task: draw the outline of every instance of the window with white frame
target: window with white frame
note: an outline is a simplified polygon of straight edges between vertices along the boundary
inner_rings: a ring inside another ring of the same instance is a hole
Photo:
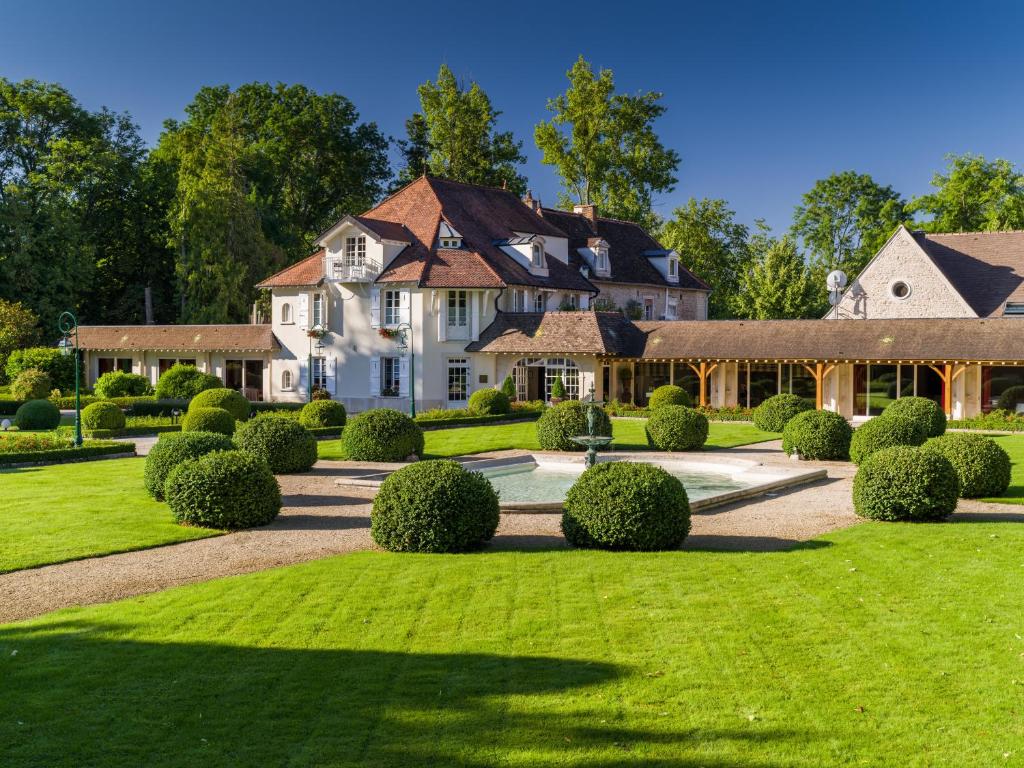
[[[545,292],[538,291],[534,297],[534,312],[541,313],[546,311],[547,298]]]
[[[383,357],[380,361],[380,395],[383,397],[398,397],[400,394],[400,357]]]
[[[326,303],[324,294],[320,293],[314,293],[312,299],[312,325],[326,327],[326,316],[325,309]]]
[[[469,374],[469,363],[467,358],[449,358],[447,368],[447,402],[452,403],[464,403],[468,398]]]
[[[652,299],[645,299],[644,304],[644,320],[654,320],[654,303]]]
[[[597,271],[602,272],[608,271],[608,251],[606,246],[600,246],[597,248],[596,267]]]
[[[292,307],[290,303],[284,303],[281,308],[281,320],[282,324],[292,324],[293,322]]]
[[[518,313],[526,312],[526,291],[522,289],[513,289],[513,312]]]
[[[468,325],[468,291],[448,291],[448,324],[449,328],[466,328]]]
[[[669,302],[668,306],[666,319],[671,320],[677,319],[677,302]]]
[[[327,373],[326,358],[321,356],[316,356],[312,358],[312,384],[313,388],[327,389]]]
[[[678,260],[673,258],[668,260],[668,274],[670,278],[678,278]]]
[[[382,292],[383,316],[383,324],[387,326],[398,325],[401,321],[401,292],[397,290],[387,290]]]
[[[358,235],[360,236],[346,237],[343,262],[347,266],[361,266],[365,263],[366,247],[366,239],[364,235]]]
[[[292,373],[290,370],[283,370],[281,376],[281,390],[291,390],[293,386],[293,382]]]
[[[440,238],[440,247],[448,249],[457,249],[461,248],[461,239],[457,238]]]
[[[579,307],[579,295],[572,293],[567,293],[564,297],[561,306],[566,309],[573,310],[577,310]]]
[[[533,241],[531,248],[531,252],[532,256],[531,260],[533,267],[543,267],[544,263],[543,258],[543,242]]]

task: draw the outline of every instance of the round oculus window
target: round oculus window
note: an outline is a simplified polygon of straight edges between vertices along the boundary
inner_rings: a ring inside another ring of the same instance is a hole
[[[911,294],[911,288],[906,282],[898,281],[891,285],[890,291],[893,297],[897,299],[906,299]]]

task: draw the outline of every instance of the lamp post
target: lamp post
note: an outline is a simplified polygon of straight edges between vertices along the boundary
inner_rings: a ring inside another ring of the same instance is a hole
[[[322,326],[318,324],[311,327],[307,332],[309,340],[309,348],[307,374],[307,402],[313,401],[313,353],[314,349],[313,342],[313,338],[317,339],[316,350],[319,356],[325,348],[322,339],[326,333],[326,329]]]
[[[397,346],[399,353],[403,355],[408,350],[410,354],[409,380],[410,398],[410,404],[409,411],[411,419],[416,417],[415,398],[415,362],[414,339],[413,327],[410,322],[401,322],[395,329],[400,333]],[[408,332],[408,338],[405,336]]]
[[[58,325],[63,337],[59,345],[64,356],[74,353],[75,371],[75,434],[74,443],[75,447],[81,447],[83,443],[81,424],[80,381],[80,357],[78,331],[78,322],[76,316],[71,311],[65,311],[59,316]],[[69,337],[74,333],[74,340],[73,345]]]

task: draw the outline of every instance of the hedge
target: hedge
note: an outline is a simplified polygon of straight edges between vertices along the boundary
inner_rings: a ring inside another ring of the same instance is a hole
[[[1008,388],[1002,392],[997,401],[997,409],[1006,411],[1015,412],[1017,405],[1024,402],[1024,386],[1016,385]]]
[[[648,410],[653,411],[664,405],[676,405],[689,407],[693,404],[688,392],[680,387],[673,385],[663,385],[654,390],[648,401]]]
[[[39,451],[9,452],[0,452],[0,465],[36,463],[58,463],[107,455],[128,454],[135,454],[135,443],[94,440],[86,440],[80,448],[71,447]]]
[[[345,425],[347,416],[345,408],[341,403],[331,400],[319,400],[307,403],[302,407],[298,420],[302,426],[308,428],[341,427]]]
[[[250,415],[250,403],[241,393],[233,389],[222,387],[217,387],[204,390],[196,395],[189,403],[189,410],[200,408],[220,408],[230,413],[236,421],[246,421]]]
[[[179,523],[221,529],[237,529],[266,525],[276,517],[282,506],[280,487],[267,464],[260,459],[240,451],[216,451],[180,464],[172,470],[164,485],[164,494],[174,516]]]
[[[523,409],[515,409],[508,414],[472,415],[463,410],[453,411],[446,411],[450,415],[440,416],[444,412],[439,409],[435,411],[427,411],[416,416],[415,422],[423,428],[428,429],[474,425],[501,422],[535,421],[541,417],[543,410],[531,411]]]
[[[685,451],[701,449],[706,441],[709,433],[709,421],[703,414],[691,408],[680,405],[662,405],[652,413],[645,426],[647,439],[650,446],[662,451]]]
[[[175,364],[161,375],[156,386],[156,398],[161,399],[177,399],[190,400],[201,392],[210,389],[223,387],[223,383],[214,375],[202,372],[192,365]]]
[[[920,397],[904,397],[893,402],[884,409],[882,417],[902,416],[917,421],[922,425],[926,437],[932,437],[941,435],[945,432],[947,424],[946,415],[937,403],[931,399]]]
[[[494,536],[500,519],[498,496],[488,480],[481,473],[468,471],[453,460],[429,460],[410,465],[391,474],[383,482],[374,500],[371,515],[371,536],[378,545],[391,551],[445,553],[470,551],[481,547]]]
[[[92,404],[84,408],[81,413],[81,425],[83,429],[94,430],[105,430],[109,431],[120,430],[125,427],[125,416],[122,410],[112,402],[106,401],[100,401]]]
[[[645,551],[673,549],[680,545],[690,531],[690,506],[684,486],[679,480],[661,468],[651,464],[626,462],[606,462],[587,469],[569,490],[565,501],[561,527],[566,539],[576,547]]]
[[[805,398],[791,394],[780,394],[770,397],[759,405],[753,412],[753,423],[759,429],[764,431],[781,433],[789,421],[799,413],[813,409],[813,404]]]
[[[468,409],[470,413],[477,415],[504,415],[510,413],[511,407],[509,398],[503,391],[496,389],[480,389],[471,395],[468,402]]]
[[[411,455],[422,456],[424,447],[424,438],[422,428],[406,415],[394,409],[380,408],[369,410],[355,418],[347,424],[342,433],[342,444],[349,459],[356,461],[396,462],[404,461]]]
[[[920,446],[927,440],[926,425],[919,419],[911,419],[900,415],[890,416],[883,415],[874,418],[864,423],[854,431],[849,450],[850,458],[855,464],[859,464],[870,455],[879,450],[899,445]]]
[[[1011,479],[1011,462],[1008,453],[999,445],[983,435],[964,433],[948,433],[943,436],[932,438],[924,445],[924,450],[938,452],[950,462],[957,474],[960,486],[960,497],[965,498],[990,497],[1000,496],[1008,489]]]
[[[227,411],[221,408],[209,407],[191,408],[182,419],[181,428],[183,432],[196,431],[202,431],[215,432],[230,436],[235,432],[236,422],[233,416]]]
[[[144,477],[144,484],[149,494],[158,499],[163,498],[165,483],[171,472],[183,462],[193,460],[214,451],[232,450],[234,446],[230,437],[218,433],[196,431],[175,434],[159,440],[153,445],[145,460]]]
[[[92,429],[86,430],[83,428],[84,433],[89,437],[97,439],[105,439],[118,437],[158,435],[168,433],[176,434],[181,432],[181,424],[173,425],[129,426],[118,429]]]
[[[174,411],[185,413],[189,404],[187,400],[177,399],[163,399],[141,398],[125,406],[131,416],[172,416]]]
[[[75,385],[75,363],[73,355],[65,355],[58,349],[54,347],[37,347],[11,351],[5,366],[5,371],[9,380],[13,381],[22,371],[33,368],[43,371],[49,375],[53,386],[62,390],[73,390]]]
[[[47,430],[54,429],[59,426],[61,417],[59,409],[50,401],[43,399],[26,401],[15,413],[14,424],[21,430]]]
[[[569,400],[560,403],[546,410],[537,422],[536,431],[541,450],[568,451],[584,451],[586,447],[571,440],[573,436],[588,435],[588,427],[585,409],[581,401]],[[606,412],[598,407],[598,423],[596,431],[598,435],[608,436],[612,434],[611,422]]]
[[[848,458],[853,430],[844,417],[835,412],[823,410],[809,410],[797,414],[786,425],[783,431],[782,447],[787,455],[796,454],[805,459],[820,460],[844,460]]]
[[[317,461],[317,447],[315,437],[296,420],[279,418],[269,414],[265,414],[239,424],[234,439],[239,449],[266,462],[274,474],[284,474],[308,471]]]
[[[869,456],[861,465],[854,479],[853,488],[854,509],[859,516],[883,521],[928,521],[945,519],[956,509],[959,486],[957,474],[950,461],[938,452],[910,446],[897,446],[877,451]]]

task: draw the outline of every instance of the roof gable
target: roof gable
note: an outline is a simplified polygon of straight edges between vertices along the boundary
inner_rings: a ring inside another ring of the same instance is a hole
[[[917,232],[912,233],[913,238],[970,307],[980,317],[1003,315],[1007,301],[1015,303],[1024,301],[1024,232],[1020,231],[1002,232],[929,233]]]

